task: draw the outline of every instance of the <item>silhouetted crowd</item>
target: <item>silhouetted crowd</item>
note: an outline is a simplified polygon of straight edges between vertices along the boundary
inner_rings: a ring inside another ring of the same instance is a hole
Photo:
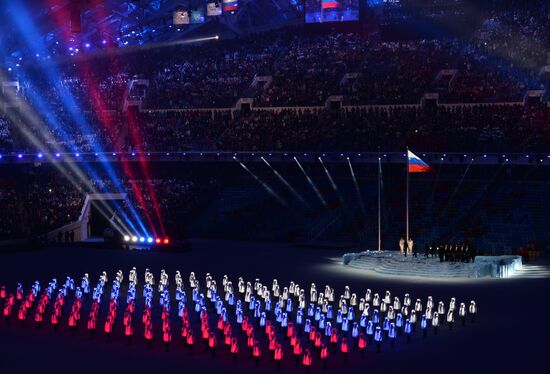
[[[28,184],[21,188],[22,181],[2,181],[0,188],[0,202],[3,206],[0,210],[0,239],[22,238],[30,236],[41,236],[47,232],[61,227],[78,219],[83,207],[86,193],[103,192],[119,192],[110,180],[96,179],[88,180],[75,185],[64,178],[57,178],[49,174],[36,178],[28,178]],[[191,219],[192,214],[218,187],[216,179],[202,180],[183,180],[171,178],[144,180],[122,179],[122,191],[127,193],[128,201],[135,210],[142,221],[147,222],[146,217],[154,216],[158,206],[164,224],[169,232],[176,234],[184,231],[184,225]],[[69,231],[60,232],[61,236],[55,239],[61,242],[74,242],[74,232]],[[125,203],[118,207],[129,217],[133,217]],[[118,211],[118,217],[123,216]]]
[[[528,148],[511,140],[525,138],[516,132],[535,127],[527,136],[544,138],[548,123],[547,108],[538,110],[466,108],[445,109],[432,113],[401,109],[390,116],[360,112],[334,114],[314,109],[296,112],[286,110],[277,115],[261,111],[253,114],[205,113],[182,114],[183,118],[171,114],[147,115],[130,118],[122,112],[125,94],[131,79],[149,80],[148,90],[129,92],[133,99],[142,100],[142,109],[233,108],[239,98],[253,98],[255,107],[301,107],[324,106],[329,96],[342,95],[344,104],[353,105],[378,104],[418,104],[425,92],[437,92],[441,103],[474,103],[521,102],[527,90],[545,90],[550,82],[550,74],[541,68],[550,64],[550,36],[549,3],[537,1],[517,8],[489,7],[483,13],[483,21],[468,37],[386,41],[376,33],[329,32],[313,33],[301,28],[285,28],[235,39],[219,39],[202,45],[155,48],[90,60],[62,61],[53,68],[56,74],[45,74],[41,64],[24,65],[10,74],[21,83],[21,98],[36,111],[38,121],[26,117],[14,124],[5,117],[0,120],[0,151],[38,151],[36,144],[14,144],[14,130],[22,127],[39,138],[43,148],[58,147],[71,152],[92,152],[98,150],[119,150],[118,144],[132,148],[163,150],[180,149],[184,147],[207,149],[306,149],[314,145],[331,147],[331,143],[338,144],[339,150],[358,149],[357,141],[363,133],[373,132],[361,122],[380,121],[376,139],[411,145],[409,137],[431,135],[429,143],[464,151],[479,148],[511,150]],[[449,123],[458,123],[449,129],[436,126]],[[385,122],[390,122],[386,135],[382,133]],[[456,73],[444,75],[438,74],[445,69]],[[386,142],[378,141],[378,145],[386,146]]]
[[[139,143],[127,137],[127,150],[172,151],[182,151],[191,149],[237,151],[376,151],[381,145],[385,151],[398,151],[407,146],[428,151],[464,152],[535,151],[544,151],[549,133],[550,112],[546,106],[478,106],[441,107],[437,109],[398,106],[387,108],[354,109],[333,111],[325,109],[285,110],[279,112],[264,110],[233,112],[227,111],[213,112],[183,112],[143,113],[138,119]]]
[[[9,152],[13,150],[13,141],[9,124],[9,120],[0,115],[0,151],[5,152]]]

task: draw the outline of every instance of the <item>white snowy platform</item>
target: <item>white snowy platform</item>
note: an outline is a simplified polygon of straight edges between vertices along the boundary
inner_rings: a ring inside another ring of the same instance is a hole
[[[343,256],[343,264],[355,268],[373,272],[384,275],[414,277],[429,278],[505,278],[511,276],[522,267],[521,256],[476,256],[474,263],[448,262],[440,262],[439,258],[425,258],[424,256],[414,257],[408,256],[406,257],[395,251],[365,251],[356,253],[348,253]]]

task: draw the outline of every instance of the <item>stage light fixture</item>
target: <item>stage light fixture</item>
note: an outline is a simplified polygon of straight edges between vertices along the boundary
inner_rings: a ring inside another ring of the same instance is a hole
[[[140,237],[139,241],[142,243],[145,242],[145,238],[144,237]]]
[[[60,157],[60,153],[56,153],[56,157]]]
[[[149,237],[148,239],[147,237],[147,242],[149,243],[153,243],[153,238]]]
[[[18,158],[20,159],[24,156],[22,154],[18,154]]]
[[[137,242],[138,240],[139,239],[135,236],[132,237],[132,242]]]
[[[160,238],[156,238],[155,242],[158,244],[162,243],[161,242],[161,239]]]
[[[39,153],[38,156],[38,158],[43,158],[43,154],[41,153]]]
[[[131,241],[130,240],[130,237],[127,235],[124,236],[124,241],[127,242]]]
[[[165,238],[163,242],[165,244],[169,244],[170,242],[168,238]]]

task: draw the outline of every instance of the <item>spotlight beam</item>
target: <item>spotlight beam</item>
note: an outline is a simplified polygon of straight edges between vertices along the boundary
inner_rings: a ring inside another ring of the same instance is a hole
[[[77,190],[81,189],[81,184],[71,175],[69,171],[65,170],[59,163],[55,162],[50,153],[47,153],[43,156],[47,159],[51,158],[50,162],[67,180]],[[26,138],[31,141],[31,143],[39,148],[44,148],[44,145],[29,131],[20,125],[20,129]],[[97,207],[100,214],[109,220],[109,212],[108,214],[109,207],[103,202],[105,206],[101,207],[99,206]],[[122,225],[124,227],[116,226],[114,227],[119,233],[124,234],[124,232],[129,232],[128,228]],[[76,174],[81,173],[80,169],[77,169],[74,163],[69,163],[69,168]],[[92,185],[81,175],[81,181],[89,187]],[[10,113],[5,113],[10,120],[11,121],[15,121],[15,119]],[[94,193],[93,188],[91,193]]]
[[[277,201],[283,205],[283,206],[288,207],[288,205],[285,200],[278,195],[272,188],[259,177],[254,173],[245,165],[241,162],[234,158],[241,166],[241,167],[249,173],[257,182],[261,184],[268,193],[274,197]]]
[[[44,45],[39,42],[38,32],[31,20],[27,11],[22,5],[17,2],[10,2],[10,6],[7,11],[11,14],[17,28],[29,45],[41,53],[45,53]],[[77,104],[72,95],[65,87],[61,86],[61,98],[63,104],[77,125],[82,129],[84,133],[90,132],[90,127],[82,117]],[[53,84],[58,81],[60,75],[55,66],[46,68],[44,63],[39,66],[42,69],[47,80]],[[116,187],[122,191],[118,177],[116,177],[110,165],[103,163],[102,165],[105,169]],[[136,214],[136,219],[144,231],[147,232]],[[62,126],[53,126],[64,133]],[[97,148],[97,144],[91,144],[96,148],[96,152],[101,150]],[[90,166],[88,172],[95,174]]]
[[[326,201],[323,197],[321,193],[318,189],[298,160],[295,156],[294,158],[293,158],[304,175],[312,188],[323,205],[323,206],[327,207],[327,203]]]
[[[163,236],[166,236],[166,234],[161,215],[160,208],[156,194],[151,181],[151,175],[149,170],[149,166],[143,155],[144,153],[140,145],[142,143],[139,138],[139,134],[136,127],[136,122],[134,116],[130,111],[127,114],[129,131],[131,136],[132,140],[136,145],[139,155],[138,159],[146,181],[148,191],[150,196],[158,223]]]
[[[147,183],[148,191],[151,197],[155,213],[163,236],[166,236],[160,212],[160,208],[151,181],[148,165],[140,151],[139,160]],[[90,61],[87,59],[80,59],[82,63],[82,69],[86,77],[92,84],[88,85],[92,88],[94,103],[99,112],[103,113],[103,103],[100,99],[100,96],[96,89],[97,83],[93,81],[93,75],[89,71]],[[141,190],[135,185],[133,173],[126,160],[122,160],[121,162],[125,172],[130,178],[130,184],[139,202],[144,206],[144,199]],[[108,49],[105,53],[109,59],[110,67],[114,74],[118,74],[120,70],[117,60],[114,56],[116,55],[118,50]],[[117,132],[113,130],[114,126],[109,117],[100,116],[100,120],[113,139]],[[103,9],[98,10],[96,21],[100,26],[100,30],[103,34],[108,33],[104,24],[100,21],[105,17],[105,13]],[[139,136],[134,136],[133,122],[133,118],[128,111],[128,124],[130,128],[132,137],[138,140],[135,144],[142,144],[139,140]],[[144,213],[153,231],[154,236],[156,236],[156,230],[148,211],[144,210]],[[65,19],[61,19],[59,23],[64,25],[70,19],[70,15],[64,12]],[[115,146],[117,152],[122,152],[118,142]],[[67,35],[67,38],[70,39],[71,35]]]
[[[89,95],[91,99],[91,103],[99,114],[99,119],[111,138],[114,139],[116,134],[113,130],[113,125],[107,117],[103,115],[105,109],[103,103],[100,98],[100,94],[96,88],[98,85],[90,71],[89,63],[87,60],[83,60],[84,63],[79,65],[80,74],[90,90]],[[123,188],[118,178],[107,161],[102,161],[102,165],[111,178],[116,188],[122,192]],[[56,12],[56,20],[59,26],[66,24],[71,16],[66,12]],[[130,211],[147,237],[149,235],[135,209],[132,204],[128,204]],[[143,205],[144,201],[142,197],[141,192],[134,184],[132,176],[130,174],[130,183],[132,188],[138,199],[139,203]],[[147,220],[152,230],[154,231],[154,226],[147,211],[143,211]],[[76,122],[85,130],[89,125],[83,120],[80,124],[77,118]],[[123,170],[128,174],[129,169],[125,162],[122,162]],[[68,41],[72,36],[65,32],[65,37]],[[121,152],[115,141],[115,151]],[[120,212],[125,215],[123,211]]]
[[[25,122],[19,121],[9,112],[5,112],[5,115],[9,118],[11,122],[20,124],[18,127],[24,137],[34,146],[38,149],[42,149],[46,150],[48,147],[40,141],[34,133],[27,128],[28,126],[27,122],[34,124],[35,128],[39,129],[41,133],[49,133],[48,129],[44,129],[44,125],[36,115],[31,107],[25,102],[21,103],[22,109],[20,112]],[[44,155],[45,159],[50,161],[76,189],[80,189],[82,185],[77,182],[74,177],[57,162],[53,157],[51,153],[47,152]],[[67,163],[67,166],[87,188],[92,193],[97,193],[94,188],[80,169],[73,163]],[[104,201],[104,210],[100,210],[101,214],[108,218],[108,214],[106,211],[110,210],[110,208]],[[12,97],[9,99],[13,100],[16,98]],[[7,95],[13,95],[11,92]],[[128,223],[133,226],[129,220]]]
[[[347,205],[340,192],[329,171],[326,167],[321,157],[318,158],[322,166],[329,181],[339,200],[342,204],[347,206]]]
[[[306,200],[297,192],[295,188],[293,188],[287,180],[274,168],[272,166],[263,156],[261,158],[268,166],[282,183],[288,188],[295,197],[311,211],[313,211],[312,207],[308,204]]]
[[[18,127],[24,137],[31,142],[32,145],[39,149],[47,150],[48,148],[45,144],[40,141],[32,131],[28,129],[30,123],[43,134],[49,134],[49,131],[27,103],[21,103],[22,109],[20,113],[25,121],[25,123],[17,120],[12,114],[7,112],[5,113],[12,122],[19,123]],[[88,179],[75,163],[66,163],[68,169],[78,177],[82,184],[84,184],[91,193],[98,193]],[[44,155],[45,159],[50,161],[76,188],[82,187],[75,181],[73,176],[67,171],[62,168],[59,164],[52,156],[53,153],[46,152]],[[95,175],[94,171],[86,164],[82,164],[87,168],[89,173],[93,176]],[[111,209],[104,201],[102,202],[106,211]],[[44,103],[40,100],[38,101],[39,107],[43,107]],[[133,225],[128,218],[128,222],[132,227]],[[58,149],[54,147],[54,152],[58,152]],[[9,95],[13,95],[11,92]]]
[[[150,43],[144,45],[119,48],[103,51],[89,52],[85,54],[81,54],[77,57],[73,56],[69,57],[67,56],[53,60],[49,62],[45,62],[46,64],[59,63],[70,61],[74,61],[75,57],[79,61],[96,59],[105,57],[106,55],[115,56],[120,56],[144,51],[152,49],[158,49],[176,46],[179,45],[186,45],[220,39],[218,35],[213,36],[205,37],[162,42]]]
[[[353,167],[349,158],[347,158],[348,166],[349,164],[350,171],[354,184],[358,198],[360,203],[360,207],[364,217],[366,218],[367,217],[362,196],[360,189]]]

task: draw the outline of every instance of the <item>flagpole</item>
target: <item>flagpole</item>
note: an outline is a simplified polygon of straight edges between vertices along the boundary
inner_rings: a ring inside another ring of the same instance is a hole
[[[378,250],[380,253],[381,249],[381,160],[380,155],[379,153],[378,162],[378,167],[379,165],[378,172]]]
[[[407,146],[406,163],[406,169],[405,167],[406,175],[406,239],[405,237],[406,243],[408,243],[409,237],[409,169],[408,171],[409,165],[408,152],[408,148]]]

